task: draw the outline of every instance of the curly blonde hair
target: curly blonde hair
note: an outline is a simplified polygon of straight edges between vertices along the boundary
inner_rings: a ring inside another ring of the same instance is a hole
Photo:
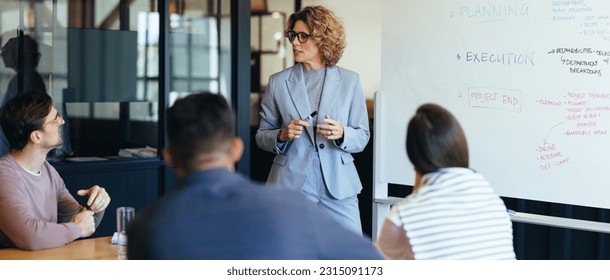
[[[322,60],[326,66],[334,66],[340,59],[346,46],[345,33],[343,24],[333,12],[321,6],[307,6],[300,11],[291,14],[286,24],[284,32],[286,34],[294,28],[296,22],[300,20],[304,22],[310,30],[311,39],[315,41],[322,55]]]

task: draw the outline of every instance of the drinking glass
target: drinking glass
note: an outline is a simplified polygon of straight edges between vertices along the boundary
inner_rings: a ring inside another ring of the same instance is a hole
[[[132,207],[118,207],[116,211],[117,223],[117,232],[118,236],[117,245],[117,254],[119,259],[125,259],[127,255],[127,227],[130,222],[134,219],[135,215],[135,209]]]

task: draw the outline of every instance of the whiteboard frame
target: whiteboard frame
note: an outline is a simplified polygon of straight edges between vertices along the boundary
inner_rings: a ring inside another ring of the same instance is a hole
[[[556,227],[589,231],[610,234],[610,223],[597,222],[585,220],[558,217],[541,215],[521,212],[515,212],[509,209],[509,214],[513,222],[517,222],[531,224]]]
[[[387,93],[377,92],[375,94],[374,128],[373,183],[373,218],[372,239],[376,240],[379,231],[388,212],[392,204],[403,198],[388,197],[388,184],[393,183],[387,173],[387,169],[391,163],[385,162],[384,157],[385,154],[382,145],[382,138],[388,136],[381,133],[387,131],[387,127],[393,117],[384,112],[384,103],[389,104],[387,99],[393,97]],[[586,221],[587,220],[572,219],[516,212],[510,217],[513,222],[527,223],[564,228],[606,233],[610,227],[610,223]],[[565,205],[573,205],[593,207],[606,208],[592,205],[582,204],[571,204],[554,200],[544,200],[553,203],[559,203]],[[390,2],[384,0],[382,4],[382,19],[385,10]],[[541,200],[534,197],[530,198],[524,197],[515,197],[518,199],[528,199]],[[384,26],[382,23],[382,31],[386,28],[396,28],[396,26]],[[383,44],[383,35],[382,38],[382,52],[384,51]],[[382,69],[384,69],[383,60],[382,58]],[[382,90],[386,90],[382,86]]]

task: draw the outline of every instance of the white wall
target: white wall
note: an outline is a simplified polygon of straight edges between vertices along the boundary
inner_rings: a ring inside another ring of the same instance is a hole
[[[380,89],[381,65],[381,1],[361,0],[305,0],[301,2],[303,7],[311,5],[321,5],[333,11],[344,22],[346,33],[347,47],[338,65],[359,73],[366,99],[373,99],[374,93]],[[280,0],[268,0],[268,11],[284,11],[287,17],[294,11],[294,1]],[[265,85],[269,75],[281,70],[281,66],[276,63],[263,63],[261,74],[261,79]],[[293,65],[292,51],[289,44],[286,44],[287,50],[287,66]],[[271,31],[266,32],[263,26],[264,33],[273,34]],[[253,37],[253,43],[258,42]]]

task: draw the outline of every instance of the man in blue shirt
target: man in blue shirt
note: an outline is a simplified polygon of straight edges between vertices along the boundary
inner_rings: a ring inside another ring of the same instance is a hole
[[[128,259],[381,259],[379,253],[369,241],[345,228],[309,201],[300,193],[266,186],[254,182],[234,172],[234,165],[240,158],[243,151],[243,141],[235,135],[235,123],[233,114],[226,100],[220,95],[201,93],[177,100],[167,112],[167,134],[169,145],[164,151],[164,158],[174,170],[180,182],[175,190],[136,216],[128,229]]]

